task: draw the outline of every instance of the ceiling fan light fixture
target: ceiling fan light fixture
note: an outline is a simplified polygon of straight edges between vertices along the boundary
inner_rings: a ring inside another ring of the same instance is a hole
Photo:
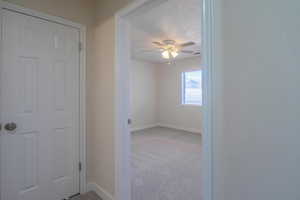
[[[169,59],[170,57],[169,51],[165,50],[167,51],[163,51],[162,53],[162,57],[166,59]]]
[[[160,52],[162,57],[162,58],[170,60],[175,59],[181,53],[189,54],[194,55],[198,55],[200,54],[192,50],[185,50],[182,48],[187,48],[185,47],[196,45],[196,43],[191,41],[192,42],[188,42],[181,44],[177,44],[175,40],[164,40],[161,42],[154,41],[153,43]]]
[[[172,51],[171,54],[173,58],[177,57],[178,56],[178,52],[174,51]]]

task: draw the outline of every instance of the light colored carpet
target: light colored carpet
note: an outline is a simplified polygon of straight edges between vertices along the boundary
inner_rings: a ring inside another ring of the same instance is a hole
[[[88,192],[88,193],[78,196],[77,196],[73,198],[71,199],[73,200],[101,200],[101,199],[96,193],[92,192]]]
[[[141,131],[133,132],[132,137],[132,200],[202,200],[201,173],[201,136],[196,134],[165,128],[158,127]]]

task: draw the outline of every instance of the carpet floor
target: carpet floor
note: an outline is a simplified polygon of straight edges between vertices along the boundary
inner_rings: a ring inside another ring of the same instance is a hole
[[[201,171],[201,136],[198,134],[194,134],[167,128],[158,127],[135,132],[132,133],[132,157],[131,161],[132,169],[132,200],[202,200]]]

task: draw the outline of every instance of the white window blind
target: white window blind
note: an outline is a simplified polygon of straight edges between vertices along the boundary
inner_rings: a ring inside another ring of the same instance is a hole
[[[182,75],[182,104],[191,105],[202,105],[202,71],[200,70],[196,70],[198,71],[183,72]]]

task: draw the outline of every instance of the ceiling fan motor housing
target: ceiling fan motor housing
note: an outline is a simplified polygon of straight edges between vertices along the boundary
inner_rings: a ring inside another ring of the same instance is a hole
[[[177,43],[173,40],[164,40],[163,43],[167,45],[175,45]]]
[[[163,42],[156,42],[158,41],[151,42],[154,44],[158,46],[158,50],[163,53],[161,53],[163,58],[168,59],[177,57],[180,52],[182,53],[186,53],[194,55],[200,55],[200,52],[189,50],[183,50],[183,48],[194,45],[196,44],[193,42],[188,42],[181,44],[176,44],[178,43],[174,40],[168,39],[166,40],[161,41]]]

